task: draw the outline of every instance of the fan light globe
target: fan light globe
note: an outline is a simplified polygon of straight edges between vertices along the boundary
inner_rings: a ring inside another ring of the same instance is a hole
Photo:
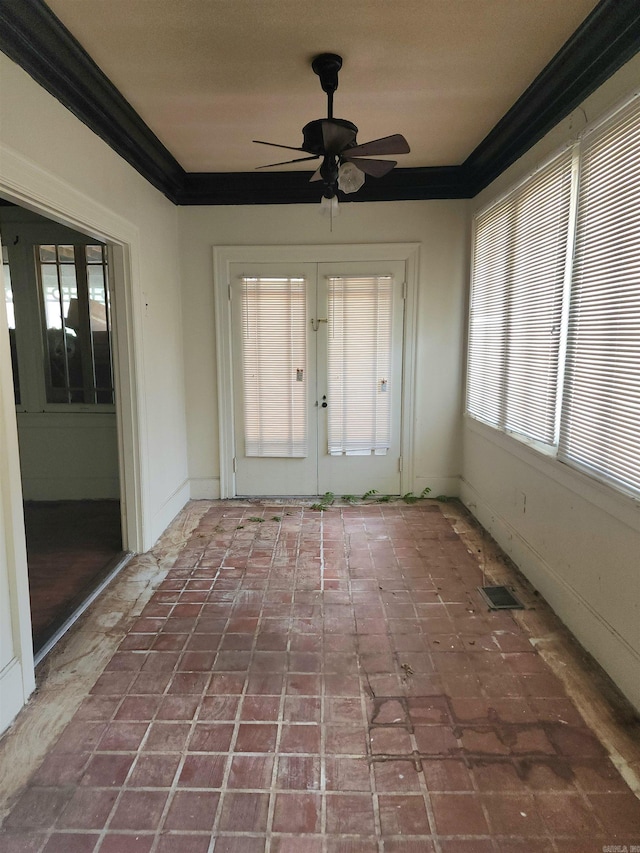
[[[356,192],[361,188],[365,181],[365,174],[353,163],[346,161],[341,164],[338,173],[338,188],[346,194]]]
[[[320,212],[322,215],[329,216],[332,218],[338,215],[340,211],[338,200],[336,196],[328,198],[324,195],[321,199],[320,208]]]

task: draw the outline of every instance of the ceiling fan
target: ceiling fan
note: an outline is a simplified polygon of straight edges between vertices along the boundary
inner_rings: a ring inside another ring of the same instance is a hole
[[[312,69],[319,76],[322,88],[328,99],[328,114],[326,119],[313,120],[303,127],[303,143],[301,147],[290,146],[257,140],[252,140],[259,144],[307,153],[308,156],[257,167],[268,168],[322,158],[322,162],[310,180],[323,182],[323,193],[322,204],[332,212],[337,212],[337,191],[348,193],[356,192],[363,185],[366,175],[379,178],[392,170],[398,161],[393,160],[363,159],[379,155],[392,155],[409,153],[410,149],[406,140],[400,133],[359,144],[355,141],[358,128],[349,120],[333,118],[333,95],[338,86],[338,73],[342,66],[342,58],[335,54],[325,53],[317,56],[312,63]]]

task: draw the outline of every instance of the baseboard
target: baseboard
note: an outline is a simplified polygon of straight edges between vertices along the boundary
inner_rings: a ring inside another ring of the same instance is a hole
[[[464,504],[515,563],[529,581],[541,594],[557,615],[581,644],[598,662],[634,706],[640,712],[640,652],[634,649],[598,611],[553,568],[517,530],[489,504],[482,497],[469,483],[461,479],[460,498]]]
[[[213,478],[190,478],[190,498],[193,500],[220,500],[220,477]]]
[[[161,507],[154,515],[152,521],[151,528],[145,536],[144,550],[149,550],[155,543],[171,522],[190,499],[190,489],[189,480],[185,479],[165,502]]]
[[[420,494],[426,487],[431,490],[428,496],[433,497],[441,495],[445,495],[449,497],[458,497],[460,493],[460,477],[431,477],[415,476],[414,481],[415,485],[414,494]]]
[[[21,663],[17,658],[13,658],[0,672],[0,733],[4,732],[10,725],[24,705],[28,697],[24,697],[24,689]]]

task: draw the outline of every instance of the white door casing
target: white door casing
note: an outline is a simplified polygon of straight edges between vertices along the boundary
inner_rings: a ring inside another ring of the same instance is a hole
[[[0,190],[3,198],[111,245],[115,287],[113,292],[114,330],[114,370],[119,378],[116,388],[116,401],[125,545],[129,550],[143,551],[154,542],[144,485],[146,480],[146,449],[144,445],[144,377],[140,344],[142,340],[139,259],[140,236],[137,227],[9,148],[0,144],[1,175]],[[13,645],[10,666],[0,660],[0,733],[15,716],[27,700],[35,685],[25,538],[13,382],[10,363],[3,355],[9,355],[8,332],[1,330],[3,357],[3,377],[0,383],[0,419],[3,423],[0,459],[0,511],[2,515],[4,544],[0,561],[0,582],[8,585]],[[6,315],[3,309],[0,324],[7,329]]]
[[[219,393],[220,465],[220,494],[222,498],[243,494],[315,494],[330,490],[339,493],[357,494],[359,489],[378,488],[372,481],[372,461],[382,467],[377,480],[385,494],[410,491],[413,484],[412,446],[415,333],[419,244],[360,244],[325,246],[228,246],[214,248],[214,283],[216,314],[217,373]],[[315,367],[316,336],[325,342],[317,348],[323,363],[319,365],[317,390],[314,384],[308,396],[311,446],[320,447],[319,460],[287,459],[292,475],[284,474],[279,459],[264,459],[267,484],[279,482],[277,491],[264,485],[258,490],[247,487],[246,471],[239,470],[239,485],[237,489],[234,467],[242,469],[243,432],[238,409],[242,404],[237,366],[238,352],[233,343],[237,335],[237,315],[233,326],[231,295],[234,283],[242,276],[258,275],[259,269],[279,275],[303,276],[320,283],[321,303],[308,306],[318,331],[310,334],[312,344],[309,363]],[[392,376],[378,378],[392,398],[393,431],[397,439],[397,449],[363,457],[351,453],[330,456],[327,452],[327,420],[318,414],[315,403],[322,405],[322,380],[328,375],[325,360],[328,323],[317,323],[327,318],[328,306],[324,302],[328,277],[339,275],[364,275],[393,276],[402,305],[404,296],[404,324],[401,307],[394,307],[394,336],[403,343],[394,360],[396,373]],[[300,490],[301,474],[312,479],[314,465],[318,471],[312,487]]]
[[[245,496],[274,495],[360,494],[372,489],[384,494],[400,493],[400,459],[404,262],[368,262],[329,264],[231,264],[230,269],[231,315],[234,377],[235,475],[236,494]]]

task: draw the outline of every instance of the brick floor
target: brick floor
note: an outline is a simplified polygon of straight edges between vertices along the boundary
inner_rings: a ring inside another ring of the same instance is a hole
[[[2,853],[395,853],[585,853],[640,845],[640,803],[619,775],[601,745],[510,612],[488,612],[476,589],[483,582],[477,563],[434,503],[335,507],[323,513],[299,506],[212,503],[178,559],[26,789],[19,794],[0,832]]]

